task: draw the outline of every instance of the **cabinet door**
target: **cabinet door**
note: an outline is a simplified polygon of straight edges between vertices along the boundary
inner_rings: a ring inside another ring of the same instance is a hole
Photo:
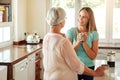
[[[30,54],[32,55],[28,56],[28,80],[35,80],[35,54]]]
[[[17,63],[13,66],[14,68],[13,67],[13,72],[14,74],[13,73],[14,79],[15,80],[30,80],[28,78],[27,71],[28,67],[28,63],[27,58]]]
[[[0,80],[7,80],[7,66],[0,66]]]

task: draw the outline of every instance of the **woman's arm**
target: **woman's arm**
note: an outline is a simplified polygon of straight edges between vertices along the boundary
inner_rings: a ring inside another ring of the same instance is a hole
[[[84,73],[82,74],[93,76],[103,76],[104,75],[104,71],[106,69],[102,66],[99,66],[95,71],[91,69],[89,69],[89,68],[85,66],[84,69]]]
[[[92,44],[92,48],[89,47],[86,42],[87,38],[86,36],[88,35],[86,35],[84,39],[86,40],[82,42],[81,40],[77,39],[76,45],[75,43],[73,46],[74,50],[77,51],[79,47],[80,43],[82,43],[85,50],[87,54],[91,59],[95,59],[97,55],[98,51],[98,40],[93,41]],[[72,43],[72,39],[70,38],[67,39]]]
[[[84,70],[84,64],[80,61],[79,60],[74,49],[73,48],[72,44],[66,39],[62,44],[63,44],[61,48],[61,51],[60,52],[65,62],[69,67],[71,70],[79,74],[83,74]]]
[[[78,40],[77,41],[75,45],[73,45],[74,50],[77,51],[77,49],[78,49],[81,42],[82,41]],[[69,38],[68,39],[71,43],[72,45],[72,40],[73,39]]]
[[[86,42],[84,42],[82,43],[85,50],[87,54],[91,59],[95,59],[97,55],[98,51],[98,40],[96,40],[92,42],[92,48],[89,47]]]
[[[100,76],[104,75],[104,69],[101,67],[97,68],[95,71],[90,69],[83,64],[78,58],[71,44],[67,41],[63,43],[63,47],[61,48],[61,52],[62,56],[64,59],[66,63],[72,71],[74,71],[79,74],[83,74],[95,76]]]

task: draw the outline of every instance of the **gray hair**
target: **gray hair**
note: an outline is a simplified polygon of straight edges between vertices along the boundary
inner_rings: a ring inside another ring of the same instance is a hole
[[[59,7],[54,7],[50,8],[50,9],[47,14],[47,23],[52,27],[56,25],[57,25],[63,21],[64,21],[66,14],[65,10],[63,8]]]

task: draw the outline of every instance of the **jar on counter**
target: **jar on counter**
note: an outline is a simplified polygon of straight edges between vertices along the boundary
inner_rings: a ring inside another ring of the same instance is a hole
[[[110,67],[115,67],[115,53],[108,53],[107,58],[107,63],[109,66]]]

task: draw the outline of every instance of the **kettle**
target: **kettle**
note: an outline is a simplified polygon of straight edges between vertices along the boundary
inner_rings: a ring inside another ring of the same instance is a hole
[[[26,42],[29,43],[39,43],[40,41],[40,36],[36,33],[32,34],[29,34],[26,39]]]

